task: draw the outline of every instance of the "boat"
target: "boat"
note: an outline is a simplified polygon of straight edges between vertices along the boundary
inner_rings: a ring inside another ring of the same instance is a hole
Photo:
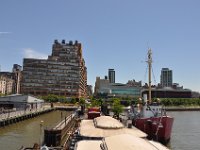
[[[88,114],[87,112],[88,119],[93,119],[100,116],[101,114],[100,108],[98,107],[90,107],[92,108],[88,108]]]
[[[89,119],[83,120],[81,121],[78,133],[79,140],[77,140],[77,134],[73,141],[77,141],[76,142],[72,144],[71,149],[74,150],[126,150],[147,150],[145,149],[152,150],[169,150],[169,149],[161,144],[154,141],[150,141],[146,139],[147,134],[141,131],[135,127],[128,128],[122,124],[119,120],[115,119],[110,116],[101,116],[93,119],[93,120]]]
[[[102,140],[86,140],[78,141],[75,146],[74,150],[169,150],[169,149],[161,144],[154,141],[149,141],[142,138],[137,137],[129,134],[118,134],[120,135],[115,135],[103,138]]]
[[[133,125],[147,134],[148,134],[148,138],[151,139],[158,141],[164,144],[167,144],[170,140],[174,118],[170,116],[167,115],[165,108],[160,102],[159,98],[157,101],[158,102],[152,102],[151,91],[151,80],[152,60],[152,50],[150,49],[148,49],[148,57],[146,63],[147,61],[148,67],[148,74],[149,78],[148,89],[148,94],[144,94],[142,95],[143,99],[141,98],[140,97],[139,102],[137,105],[137,111],[131,110],[133,115],[131,115],[132,117],[132,123]]]

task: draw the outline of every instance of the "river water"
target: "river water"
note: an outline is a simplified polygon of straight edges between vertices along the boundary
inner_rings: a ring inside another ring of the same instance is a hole
[[[200,150],[200,111],[184,111],[180,112],[168,112],[168,114],[174,117],[174,125],[173,125],[171,141],[170,140],[169,147],[173,150]]]
[[[11,125],[10,125],[6,127],[0,128],[0,150],[15,150],[19,149],[22,145],[26,147],[32,147],[34,143],[40,143],[42,135],[41,130],[43,128],[54,126],[66,116],[68,116],[70,112],[62,111],[62,119],[61,116],[61,111],[54,111],[49,113],[27,120]],[[173,150],[200,150],[200,112],[196,111],[187,111],[183,112],[168,112],[168,114],[174,117],[174,123],[172,131],[172,135],[170,143],[168,145],[169,148]],[[43,122],[42,126],[40,125],[41,123],[41,119]]]
[[[47,128],[52,127],[59,123],[60,121],[64,119],[64,117],[69,115],[70,113],[71,112],[63,111],[52,111],[52,112],[38,116],[38,117],[33,118],[4,127],[0,128],[0,150],[18,150],[21,146],[28,147],[33,147],[34,143],[41,143],[42,139],[43,132],[42,132],[44,128]]]

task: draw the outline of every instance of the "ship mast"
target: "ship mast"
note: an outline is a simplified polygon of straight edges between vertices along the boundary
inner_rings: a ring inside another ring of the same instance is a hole
[[[149,90],[148,88],[149,94],[149,100],[148,98],[150,104],[152,102],[151,97],[151,77],[152,63],[152,50],[150,49],[148,49],[148,58],[146,62],[148,63],[148,72],[149,80],[148,78],[149,82]]]

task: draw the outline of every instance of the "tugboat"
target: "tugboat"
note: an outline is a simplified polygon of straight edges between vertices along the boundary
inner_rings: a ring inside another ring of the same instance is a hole
[[[148,97],[145,93],[143,96],[143,100],[141,99],[139,99],[138,109],[137,112],[132,111],[134,115],[132,115],[132,123],[133,125],[147,134],[148,134],[148,138],[151,139],[158,141],[164,144],[167,144],[170,140],[171,134],[174,118],[170,116],[167,115],[163,105],[161,105],[159,100],[156,102],[152,102],[151,95],[151,78],[152,58],[152,52],[150,48],[148,51],[148,58],[146,62],[147,62],[148,66],[149,78],[148,91]],[[147,96],[148,98],[148,100],[147,101]]]

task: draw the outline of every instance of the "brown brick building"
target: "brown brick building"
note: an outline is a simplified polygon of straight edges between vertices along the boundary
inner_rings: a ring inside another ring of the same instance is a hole
[[[64,39],[60,44],[57,40],[55,40],[52,49],[52,54],[46,59],[34,59],[24,58],[23,65],[23,76],[21,86],[21,90],[23,94],[43,95],[54,94],[59,95],[63,95],[69,97],[75,96],[76,97],[86,97],[87,83],[87,69],[85,65],[85,62],[82,55],[82,50],[81,43],[78,43],[78,41],[66,43]]]

